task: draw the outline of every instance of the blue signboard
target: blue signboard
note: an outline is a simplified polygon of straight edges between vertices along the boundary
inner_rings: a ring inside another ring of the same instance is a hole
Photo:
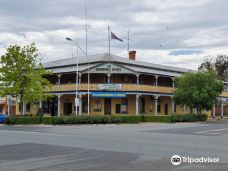
[[[125,98],[126,97],[126,93],[124,92],[92,92],[92,97],[96,97],[111,98]]]

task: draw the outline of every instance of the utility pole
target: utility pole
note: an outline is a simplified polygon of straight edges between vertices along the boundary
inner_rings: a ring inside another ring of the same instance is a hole
[[[86,32],[85,37],[86,35],[85,40],[86,38],[85,42],[86,44],[85,53],[88,58],[88,31],[87,16],[87,0],[83,1],[85,2],[85,34]],[[88,116],[90,113],[90,94],[89,96],[90,90],[90,79],[89,64],[89,58],[88,60],[88,67],[87,71],[88,79],[87,77],[88,81],[88,88],[87,86],[88,94],[88,110],[87,108],[88,112]]]
[[[110,40],[111,42],[110,37],[110,26],[108,26],[108,50],[109,58],[109,62],[111,62],[111,58],[110,45]]]

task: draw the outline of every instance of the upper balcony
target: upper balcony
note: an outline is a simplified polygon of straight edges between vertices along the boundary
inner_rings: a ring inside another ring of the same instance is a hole
[[[174,91],[175,90],[171,87],[166,87],[149,85],[145,85],[129,84],[89,84],[89,90],[94,91],[117,91],[138,92],[150,92],[161,93],[172,94]],[[59,85],[53,85],[51,89],[47,89],[48,92],[64,92],[75,91],[76,89],[76,84],[61,84]],[[81,91],[87,91],[88,89],[88,84],[84,83],[79,85],[78,86],[78,90]]]
[[[175,89],[173,88],[175,85],[174,78],[170,77],[151,75],[141,74],[137,78],[137,75],[131,74],[112,74],[109,78],[107,74],[90,74],[90,81],[89,90],[94,91],[120,91],[135,92],[156,93],[173,94]],[[57,75],[52,75],[47,78],[53,85],[51,89],[47,89],[47,92],[68,92],[76,90],[76,86],[75,82],[76,78],[75,72],[70,74],[63,74],[58,79]],[[79,77],[81,83],[78,88],[79,91],[87,91],[88,89],[87,78],[88,74],[84,74]],[[228,86],[225,86],[221,96],[228,97]]]

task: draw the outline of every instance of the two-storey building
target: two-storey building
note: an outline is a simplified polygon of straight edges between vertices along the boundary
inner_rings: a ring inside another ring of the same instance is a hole
[[[47,89],[46,92],[54,95],[46,101],[30,105],[26,107],[29,109],[28,113],[33,113],[37,112],[38,108],[42,108],[42,110],[45,114],[49,114],[53,116],[68,115],[76,113],[76,109],[75,104],[78,104],[77,110],[79,115],[87,114],[96,115],[124,114],[135,115],[143,114],[166,115],[173,113],[186,113],[190,111],[187,107],[175,105],[173,98],[173,94],[175,87],[175,78],[190,70],[181,68],[138,61],[136,59],[136,51],[129,51],[129,59],[106,53],[102,54],[92,55],[78,58],[78,66],[77,68],[76,58],[71,58],[53,61],[44,64],[45,68],[52,71],[52,75],[47,76],[47,78],[53,85],[51,89]],[[228,93],[223,93],[221,97],[228,97]],[[76,93],[76,88],[79,99],[76,103]],[[76,79],[78,75],[78,84],[76,84]],[[17,107],[17,113],[19,113],[19,107]]]

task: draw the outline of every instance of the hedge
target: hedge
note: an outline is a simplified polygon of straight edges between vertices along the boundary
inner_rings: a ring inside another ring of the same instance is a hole
[[[40,124],[42,122],[42,118],[38,116],[36,117],[10,117],[8,121],[9,124],[14,124],[18,125],[25,124]]]
[[[181,114],[183,115],[179,114],[175,114],[177,115],[172,115],[172,122],[193,122],[202,121],[206,121],[208,119],[208,115],[206,114]]]
[[[175,122],[187,122],[206,121],[207,119],[207,115],[205,114],[198,115],[194,114],[181,114],[177,115],[157,115],[159,116],[151,115],[143,115],[138,116],[130,115],[132,116],[126,115],[117,115],[89,116],[72,116],[52,117],[38,117],[40,116],[32,117],[10,117],[8,123],[11,124],[44,124],[48,125],[53,124],[51,125],[62,124],[98,124],[125,123],[129,123],[150,122],[164,122],[168,123]]]
[[[146,115],[142,117],[142,122],[168,122],[168,123],[172,122],[172,117],[174,116],[170,115],[159,115],[155,116],[155,115],[150,116]]]

